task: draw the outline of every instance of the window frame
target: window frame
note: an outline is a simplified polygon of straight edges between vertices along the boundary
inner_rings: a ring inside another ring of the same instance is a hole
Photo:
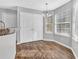
[[[60,32],[60,33],[56,30],[58,30],[57,25],[60,23],[61,25],[64,24],[68,24],[66,23],[70,24],[70,27],[71,25],[71,20],[70,22],[58,22],[57,24],[57,14],[55,14],[55,34],[63,36],[70,37],[70,34],[63,32],[64,33]],[[69,30],[71,30],[71,27],[70,28],[69,26]],[[67,28],[64,28],[65,31]],[[61,29],[61,28],[60,27],[60,29]],[[63,29],[63,28],[62,27],[62,29]]]
[[[48,20],[46,19],[44,15],[45,28],[45,33],[50,34],[54,33],[53,32],[53,20],[52,15],[49,15],[48,18],[51,18],[51,22],[52,20],[51,24],[52,28],[51,26],[51,31],[49,31],[51,32],[47,31],[47,24],[50,24],[46,21]]]

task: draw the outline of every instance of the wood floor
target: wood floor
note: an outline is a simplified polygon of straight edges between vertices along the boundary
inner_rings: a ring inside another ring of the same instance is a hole
[[[55,42],[50,41],[46,41],[40,40],[41,41],[37,41],[26,43],[24,43],[17,45],[16,49],[17,47],[17,50],[15,51],[17,51],[15,59],[75,59],[75,58],[71,50]]]

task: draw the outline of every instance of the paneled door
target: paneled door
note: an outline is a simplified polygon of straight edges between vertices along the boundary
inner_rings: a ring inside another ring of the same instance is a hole
[[[34,41],[38,40],[42,40],[43,38],[43,22],[42,15],[33,13],[21,12],[20,13],[20,41],[21,43],[26,42]]]
[[[30,13],[20,12],[20,41],[21,43],[26,42],[32,41],[33,39],[33,14]]]

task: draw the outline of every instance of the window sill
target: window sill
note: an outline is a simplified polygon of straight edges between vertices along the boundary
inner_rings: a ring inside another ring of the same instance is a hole
[[[52,34],[54,32],[46,32],[48,31],[44,32],[47,34]]]
[[[69,37],[71,36],[65,33],[54,33],[57,35],[66,36],[64,37]]]

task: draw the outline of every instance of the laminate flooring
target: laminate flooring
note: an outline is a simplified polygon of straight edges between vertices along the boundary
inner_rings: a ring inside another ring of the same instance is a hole
[[[74,54],[73,56],[72,50],[66,47],[64,47],[64,46],[52,41],[48,41],[40,40],[39,41],[35,41],[26,43],[18,44],[16,47],[17,49],[16,52],[17,50],[16,55],[15,59],[75,59]]]

